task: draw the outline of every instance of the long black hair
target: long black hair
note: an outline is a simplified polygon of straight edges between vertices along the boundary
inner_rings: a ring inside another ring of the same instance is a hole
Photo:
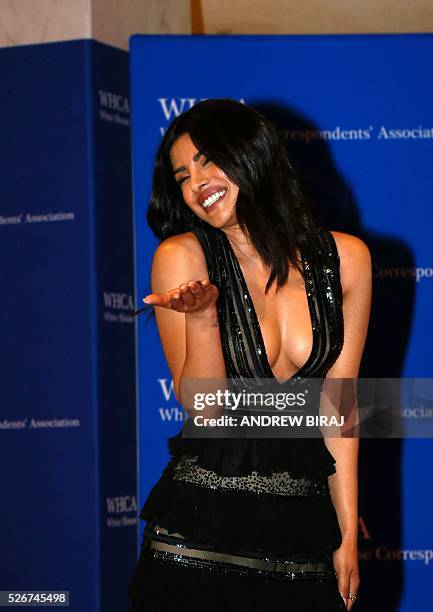
[[[283,141],[273,124],[255,109],[232,99],[222,98],[201,101],[177,117],[168,127],[158,148],[153,173],[153,186],[146,220],[160,242],[173,235],[184,233],[206,222],[199,218],[184,202],[180,186],[175,181],[170,156],[170,149],[177,138],[187,133],[196,147],[201,152],[225,173],[239,188],[236,204],[236,215],[241,230],[249,237],[264,264],[271,270],[265,289],[266,294],[276,278],[277,290],[287,282],[290,262],[303,276],[301,263],[296,256],[296,249],[301,250],[309,259],[315,259],[320,246],[313,208],[302,190],[299,176],[288,158]]]

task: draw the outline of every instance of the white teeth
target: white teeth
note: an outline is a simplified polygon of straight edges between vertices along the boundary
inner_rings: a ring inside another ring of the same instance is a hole
[[[202,206],[206,208],[210,206],[226,193],[226,189],[221,191],[213,194],[206,199],[202,204]]]

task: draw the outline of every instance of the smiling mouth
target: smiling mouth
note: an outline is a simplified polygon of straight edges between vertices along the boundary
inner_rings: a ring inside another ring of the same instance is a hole
[[[220,191],[213,194],[207,198],[201,203],[202,207],[206,209],[210,207],[215,203],[221,199],[223,197],[224,197],[227,191],[228,190],[224,189]]]

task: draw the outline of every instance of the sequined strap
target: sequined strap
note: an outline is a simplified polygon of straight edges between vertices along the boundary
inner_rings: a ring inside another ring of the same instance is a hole
[[[293,478],[289,472],[276,472],[269,476],[263,476],[254,471],[246,476],[221,476],[213,471],[205,469],[197,465],[197,457],[183,456],[173,470],[173,479],[212,489],[242,491],[246,491],[256,494],[271,494],[287,496],[325,496],[329,494],[327,478],[318,479],[302,478]]]

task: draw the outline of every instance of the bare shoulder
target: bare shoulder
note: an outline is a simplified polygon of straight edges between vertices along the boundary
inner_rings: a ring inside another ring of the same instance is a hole
[[[160,243],[154,253],[152,263],[152,290],[158,292],[166,291],[190,280],[195,280],[208,279],[208,272],[206,259],[200,242],[193,232],[189,231],[184,233],[169,237]]]
[[[335,240],[340,260],[340,277],[343,293],[355,286],[362,284],[371,284],[372,267],[371,254],[367,245],[363,240],[356,236],[342,232],[336,231],[330,231]]]
[[[158,246],[153,256],[153,260],[163,264],[175,265],[177,261],[186,262],[195,262],[199,259],[202,263],[206,263],[205,257],[200,242],[197,237],[193,232],[185,232],[182,234],[176,234],[176,236],[171,236],[162,241]]]
[[[202,249],[199,241],[195,234],[191,231],[190,231],[172,236],[166,239],[159,244],[155,252],[155,255],[168,254],[186,255],[190,254],[195,255],[202,253]]]

